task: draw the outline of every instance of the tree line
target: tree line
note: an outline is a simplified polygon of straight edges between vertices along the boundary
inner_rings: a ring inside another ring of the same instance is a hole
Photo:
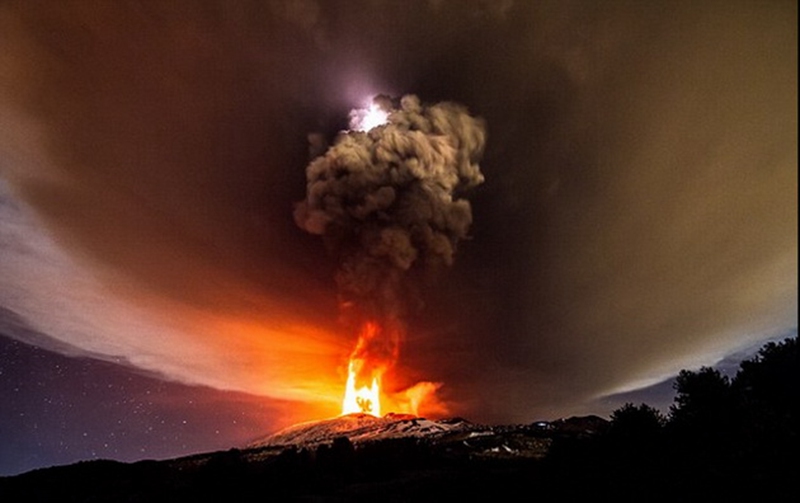
[[[578,495],[609,493],[625,501],[795,501],[798,495],[796,479],[798,451],[797,432],[798,387],[797,336],[778,343],[771,342],[762,347],[756,356],[741,363],[735,377],[729,378],[714,368],[703,367],[696,371],[682,370],[674,383],[676,394],[668,413],[664,414],[649,405],[628,403],[611,413],[608,431],[589,442],[563,442],[555,447],[548,461],[555,479],[560,479]]]

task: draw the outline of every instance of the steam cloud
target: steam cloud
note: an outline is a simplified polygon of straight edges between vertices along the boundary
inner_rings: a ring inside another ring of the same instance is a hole
[[[482,183],[484,179],[478,164],[484,148],[486,135],[483,120],[470,116],[463,106],[447,102],[425,107],[415,95],[408,95],[400,99],[398,108],[385,96],[376,97],[373,104],[388,112],[387,123],[364,131],[343,132],[326,153],[312,161],[307,168],[307,196],[296,205],[294,216],[298,225],[310,233],[323,236],[325,243],[340,263],[336,278],[344,311],[356,310],[356,317],[379,318],[384,328],[380,336],[364,339],[355,352],[380,365],[389,365],[397,356],[397,345],[401,331],[401,318],[407,307],[409,272],[452,265],[458,242],[466,237],[472,220],[470,202],[458,196],[464,191]],[[354,111],[350,118],[357,119],[358,111]]]

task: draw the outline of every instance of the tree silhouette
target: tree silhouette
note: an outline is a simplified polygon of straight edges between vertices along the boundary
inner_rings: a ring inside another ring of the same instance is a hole
[[[735,390],[741,397],[744,407],[765,412],[768,417],[762,419],[794,425],[797,419],[798,404],[800,404],[800,367],[798,367],[797,346],[797,337],[784,340],[779,344],[772,342],[765,345],[753,359],[742,362],[733,383]]]
[[[797,364],[797,337],[765,345],[753,359],[742,362],[740,369],[733,381],[732,387],[737,396],[742,426],[735,439],[739,448],[738,454],[743,473],[758,482],[763,492],[772,492],[772,496],[779,499],[784,496],[782,488],[793,486],[795,478],[795,466],[786,460],[795,459],[798,450],[797,429],[798,418],[797,410],[800,399],[800,369]]]
[[[721,498],[720,487],[732,498],[756,497],[760,500],[779,501],[796,492],[788,489],[794,485],[794,466],[786,460],[795,458],[797,450],[798,369],[796,337],[779,344],[769,343],[762,348],[756,357],[742,362],[739,371],[732,381],[716,370],[706,367],[696,371],[680,371],[675,383],[676,395],[670,413],[668,425],[669,447],[679,493],[702,490]]]
[[[617,437],[640,439],[653,437],[659,434],[666,422],[666,419],[662,413],[653,407],[643,403],[636,407],[631,403],[626,403],[624,406],[612,412],[610,417],[611,421],[611,427],[610,434]]]
[[[681,429],[686,433],[692,431],[703,432],[718,431],[727,427],[732,416],[735,412],[735,402],[729,379],[717,370],[707,367],[703,367],[697,372],[682,370],[677,377],[674,387],[677,392],[673,404],[670,408],[670,424],[674,427]]]
[[[643,403],[637,406],[628,403],[616,410],[610,415],[611,423],[605,439],[606,448],[597,461],[604,466],[605,478],[609,480],[608,484],[622,500],[637,500],[644,491],[650,491],[653,486],[659,485],[659,480],[663,475],[664,460],[663,445],[663,433],[665,418],[657,409]]]

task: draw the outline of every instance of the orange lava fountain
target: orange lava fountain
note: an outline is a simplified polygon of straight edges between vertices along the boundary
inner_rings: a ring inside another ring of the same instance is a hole
[[[381,378],[390,363],[371,353],[369,348],[373,345],[375,340],[381,338],[381,329],[375,322],[366,322],[360,334],[357,345],[351,355],[348,367],[348,375],[342,409],[342,414],[363,413],[379,416],[381,415]]]
[[[374,377],[370,385],[357,387],[356,384],[356,366],[360,366],[357,360],[351,359],[348,368],[348,376],[342,410],[342,415],[353,413],[365,413],[374,415],[379,417],[381,415],[380,402],[380,386],[379,377]]]

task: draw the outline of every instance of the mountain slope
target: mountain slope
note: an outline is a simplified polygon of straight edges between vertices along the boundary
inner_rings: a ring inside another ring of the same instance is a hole
[[[324,420],[297,424],[253,442],[246,447],[253,448],[284,446],[310,447],[332,441],[338,437],[346,437],[354,443],[402,438],[427,438],[431,439],[451,433],[480,430],[482,427],[460,419],[437,421],[411,415],[390,413],[382,417],[378,417],[361,413],[355,413]]]
[[[584,420],[524,425],[489,426],[474,424],[462,419],[434,420],[406,415],[390,414],[380,418],[362,414],[350,415],[296,425],[257,440],[246,447],[161,461],[143,461],[130,464],[101,460],[39,470],[12,477],[0,478],[0,498],[2,502],[129,502],[265,501],[383,501],[450,501],[454,499],[513,500],[520,487],[540,484],[540,493],[555,486],[555,479],[548,480],[544,460],[557,437],[583,438],[587,433]]]

